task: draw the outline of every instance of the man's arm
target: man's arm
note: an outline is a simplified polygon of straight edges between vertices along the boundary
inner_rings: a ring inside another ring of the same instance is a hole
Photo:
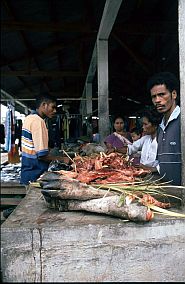
[[[114,147],[109,143],[105,143],[107,148],[106,154],[110,154],[111,153],[116,152],[124,154],[128,153],[127,152],[127,146],[123,146],[122,148],[118,148]]]
[[[67,157],[65,157],[61,155],[62,156],[58,155],[59,156],[51,155],[49,152],[49,154],[44,156],[40,156],[39,159],[47,162],[56,161],[56,160],[61,161],[67,164],[70,164],[72,161]]]

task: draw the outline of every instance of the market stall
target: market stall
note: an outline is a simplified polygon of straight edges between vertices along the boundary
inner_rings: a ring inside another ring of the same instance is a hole
[[[154,218],[149,222],[133,222],[118,217],[108,216],[104,214],[96,214],[91,212],[79,211],[72,211],[62,212],[48,207],[40,188],[30,186],[30,190],[24,199],[9,217],[3,224],[1,230],[2,270],[3,282],[111,282],[133,281],[152,282],[183,281],[185,276],[184,271],[184,264],[185,244],[184,229],[185,219],[179,217],[160,215],[156,214]],[[177,209],[172,210],[182,214],[184,211]]]

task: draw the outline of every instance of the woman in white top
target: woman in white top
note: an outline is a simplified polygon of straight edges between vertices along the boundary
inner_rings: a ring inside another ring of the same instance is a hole
[[[141,154],[139,167],[149,169],[153,172],[156,172],[157,170],[156,168],[158,164],[157,158],[157,148],[158,146],[156,138],[157,134],[157,129],[161,119],[161,117],[157,111],[155,110],[146,110],[142,115],[143,132],[143,136],[132,144],[133,145],[128,145],[128,154],[131,155],[138,152],[139,151],[141,151]]]

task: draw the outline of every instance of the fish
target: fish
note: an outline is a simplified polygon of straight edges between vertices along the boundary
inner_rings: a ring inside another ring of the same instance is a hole
[[[42,189],[45,190],[49,189],[52,195],[53,190],[57,190],[57,192],[54,197],[59,197],[63,199],[69,199],[86,200],[100,198],[104,196],[112,196],[116,194],[105,189],[101,189],[95,188],[92,186],[82,183],[77,180],[71,179],[63,179],[58,180],[49,181],[46,183],[42,184]],[[42,190],[41,191],[43,194]]]
[[[120,196],[116,195],[112,196],[109,196],[97,199],[93,199],[85,201],[80,200],[68,200],[70,199],[62,200],[58,200],[58,204],[57,204],[59,211],[88,211],[88,212],[104,214],[109,215],[114,217],[118,217],[122,219],[125,219],[136,222],[145,222],[149,221],[154,217],[154,213],[146,206],[142,205],[138,203],[132,203],[128,205],[126,204],[119,206]]]
[[[61,175],[62,174],[52,171],[47,171],[43,173],[37,180],[38,182],[43,181],[57,180],[60,179]]]

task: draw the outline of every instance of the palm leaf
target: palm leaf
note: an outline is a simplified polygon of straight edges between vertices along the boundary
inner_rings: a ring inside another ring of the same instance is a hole
[[[175,217],[180,217],[185,218],[185,214],[180,213],[171,211],[171,210],[164,209],[157,206],[151,204],[147,204],[147,206],[151,209],[164,215]]]

